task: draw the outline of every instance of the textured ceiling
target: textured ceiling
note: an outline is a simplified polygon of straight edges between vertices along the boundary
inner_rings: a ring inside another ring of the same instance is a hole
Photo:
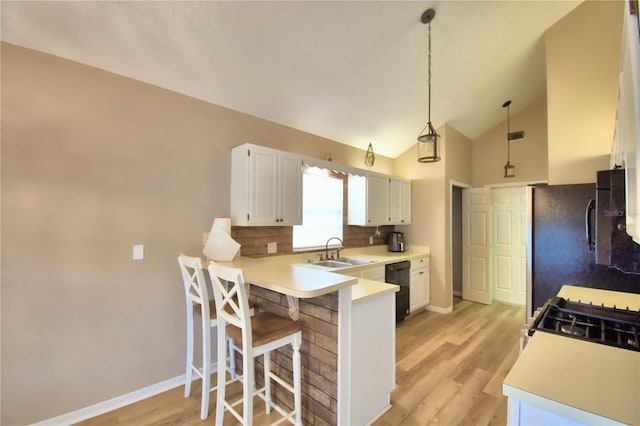
[[[395,158],[412,146],[427,120],[427,28],[419,18],[428,7],[437,10],[432,25],[432,121],[435,127],[448,123],[473,140],[506,118],[501,103],[510,98],[512,115],[545,94],[544,31],[577,6],[580,1],[439,1],[435,2],[385,1],[188,2],[184,1],[142,2],[17,2],[1,1],[1,40],[67,58],[363,149],[372,141],[376,153]]]

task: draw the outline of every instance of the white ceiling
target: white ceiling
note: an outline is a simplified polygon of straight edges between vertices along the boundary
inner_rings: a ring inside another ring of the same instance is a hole
[[[1,1],[1,40],[67,58],[363,149],[372,141],[375,153],[395,158],[412,146],[427,120],[427,27],[419,19],[428,7],[437,11],[432,24],[432,122],[436,128],[447,122],[473,140],[506,118],[502,103],[510,98],[512,115],[546,93],[543,32],[578,5],[581,1],[346,1],[112,2],[71,1],[65,2]]]

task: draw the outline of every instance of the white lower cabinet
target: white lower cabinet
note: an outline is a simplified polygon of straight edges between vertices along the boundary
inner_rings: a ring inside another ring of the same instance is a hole
[[[430,301],[430,290],[429,267],[429,256],[425,256],[412,260],[411,259],[410,280],[410,313],[427,306]]]

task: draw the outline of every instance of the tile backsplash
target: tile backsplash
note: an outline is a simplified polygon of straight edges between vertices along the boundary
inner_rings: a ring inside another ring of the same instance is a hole
[[[259,227],[232,227],[231,235],[237,242],[241,244],[241,255],[252,257],[260,257],[267,256],[267,243],[272,242],[277,242],[277,251],[274,255],[293,254],[292,243],[293,227],[289,226],[281,226],[267,227],[261,226]],[[388,225],[377,227],[380,233],[379,237],[375,235],[376,227],[365,227],[345,225],[343,229],[343,239],[345,248],[369,246],[369,237],[373,236],[373,245],[386,244],[388,234],[394,230],[394,226]]]

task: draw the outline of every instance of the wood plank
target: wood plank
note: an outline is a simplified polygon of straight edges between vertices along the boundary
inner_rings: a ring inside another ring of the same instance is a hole
[[[443,315],[428,311],[413,314],[398,325],[396,332],[396,387],[391,396],[392,408],[373,424],[377,426],[420,426],[432,424],[506,425],[507,400],[502,394],[502,382],[518,356],[520,331],[525,321],[524,308],[500,303],[484,305],[466,301],[457,301],[451,314]],[[182,386],[131,405],[80,423],[85,426],[142,425],[178,425],[195,426],[215,423],[215,392],[212,393],[208,419],[203,423],[200,419],[200,381],[193,381],[191,397],[184,399]],[[254,425],[269,424],[278,418],[273,413],[269,416],[264,415],[264,403],[257,397],[254,402]],[[237,421],[227,413],[224,425],[237,425]],[[319,419],[315,419],[316,424],[323,424]],[[215,384],[215,373],[211,378]],[[238,388],[229,392],[239,392]]]

